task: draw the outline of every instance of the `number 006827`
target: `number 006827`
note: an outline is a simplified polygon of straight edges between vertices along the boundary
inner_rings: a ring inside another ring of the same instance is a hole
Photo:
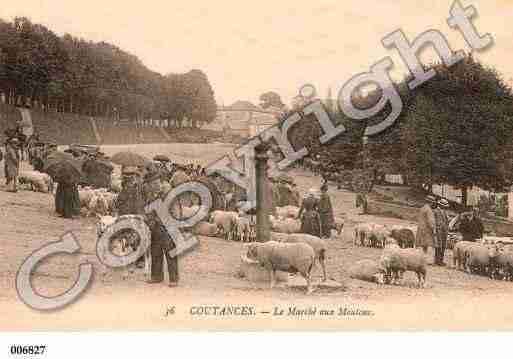
[[[44,354],[46,347],[45,345],[25,345],[27,346],[19,345],[13,345],[10,347],[10,351],[11,355],[40,355]]]

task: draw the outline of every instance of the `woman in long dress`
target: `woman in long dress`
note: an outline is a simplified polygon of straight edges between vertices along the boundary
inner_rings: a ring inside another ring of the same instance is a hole
[[[334,218],[332,205],[331,200],[327,192],[328,187],[325,183],[321,188],[321,194],[318,207],[319,209],[319,213],[321,224],[321,238],[330,238],[331,234],[331,230],[334,226]]]
[[[319,237],[321,237],[321,220],[318,211],[318,200],[315,195],[312,189],[309,195],[303,200],[298,217],[301,221],[301,233],[304,233]]]

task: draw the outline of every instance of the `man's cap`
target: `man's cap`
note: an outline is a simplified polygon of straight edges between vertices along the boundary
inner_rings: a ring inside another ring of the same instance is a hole
[[[440,205],[442,207],[449,207],[449,202],[445,199],[441,198],[443,199],[441,199],[437,202],[439,206]]]

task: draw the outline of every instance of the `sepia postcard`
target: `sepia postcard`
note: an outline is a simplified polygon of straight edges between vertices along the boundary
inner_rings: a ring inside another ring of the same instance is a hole
[[[203,1],[167,2],[29,0],[3,3],[0,9],[0,188],[0,330],[4,332],[179,331],[267,331],[509,331],[513,329],[513,101],[512,30],[513,0],[435,0]],[[11,356],[44,354],[45,347],[24,342],[10,346]]]

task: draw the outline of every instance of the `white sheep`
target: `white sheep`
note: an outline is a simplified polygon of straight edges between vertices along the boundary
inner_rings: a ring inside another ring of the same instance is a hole
[[[355,225],[354,229],[354,233],[353,244],[357,246],[364,246],[367,240],[367,238],[373,230],[373,226],[369,223],[359,223]]]
[[[195,225],[193,229],[193,233],[196,235],[205,236],[209,236],[213,237],[217,236],[220,231],[220,229],[216,224],[202,221]]]
[[[269,241],[264,243],[252,243],[247,245],[247,258],[256,261],[270,273],[270,287],[273,288],[276,280],[275,277],[277,270],[292,273],[300,273],[306,279],[307,285],[307,294],[312,293],[311,282],[311,272],[314,264],[315,256],[314,249],[309,245],[305,243],[282,243],[273,241]]]
[[[231,235],[239,217],[238,212],[229,212],[220,210],[212,211],[210,218],[210,222],[215,224],[222,229],[226,240],[231,240]]]
[[[325,240],[318,237],[307,234],[301,233],[294,233],[286,235],[281,238],[280,242],[289,243],[305,243],[309,245],[314,249],[315,255],[315,260],[318,261],[321,266],[323,273],[323,281],[327,281],[327,274],[325,261],[327,248]]]
[[[233,232],[232,238],[234,238],[242,242],[246,241],[249,242],[251,237],[251,230],[252,232],[251,222],[249,217],[241,216],[239,216],[239,217],[235,219],[235,226],[233,227],[234,233]]]
[[[36,171],[21,171],[19,174],[19,180],[20,184],[26,184],[30,185],[31,189],[36,192],[49,193],[53,192],[53,188],[54,184],[51,178],[48,174]]]
[[[372,260],[368,259],[364,259],[357,262],[352,265],[348,271],[350,279],[351,278],[365,281],[374,282],[378,284],[384,284],[384,269],[376,262]]]
[[[380,259],[380,265],[385,271],[389,282],[393,278],[397,284],[406,271],[414,271],[417,275],[419,287],[424,287],[425,285],[427,270],[427,262],[424,254],[421,250],[409,248],[403,249],[395,247],[396,248],[385,248]]]
[[[286,233],[290,234],[291,233],[299,233],[301,229],[301,223],[297,220],[291,218],[282,219],[282,220],[278,219],[273,221],[271,221],[271,229],[275,232]]]

